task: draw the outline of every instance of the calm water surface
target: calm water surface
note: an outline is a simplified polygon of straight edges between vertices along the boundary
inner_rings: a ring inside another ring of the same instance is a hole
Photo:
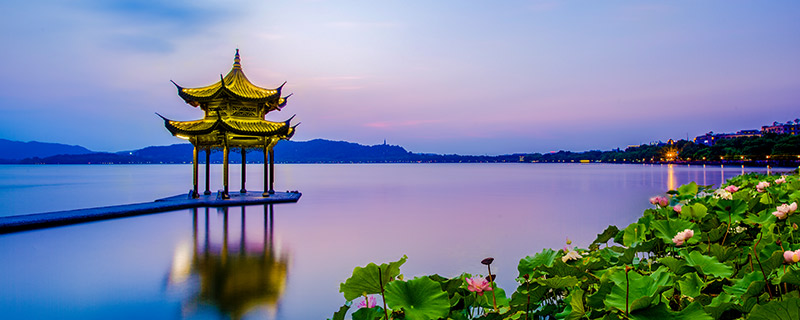
[[[410,258],[401,270],[407,278],[432,272],[451,277],[463,272],[486,273],[479,260],[492,255],[500,286],[510,292],[515,288],[516,266],[520,258],[548,247],[561,248],[567,236],[578,246],[585,247],[610,223],[624,228],[650,206],[647,198],[688,182],[717,186],[727,178],[749,171],[766,172],[766,168],[647,165],[579,164],[372,164],[368,165],[277,165],[276,189],[303,191],[303,197],[295,204],[185,210],[5,235],[0,235],[0,312],[4,319],[57,318],[82,319],[131,318],[171,319],[180,318],[208,319],[229,318],[326,319],[345,301],[337,288],[356,266],[397,260],[405,254]],[[191,180],[191,165],[0,166],[0,216],[149,201],[189,191]],[[248,166],[248,190],[261,190],[261,166]],[[218,190],[221,167],[212,166],[212,190]],[[232,166],[231,189],[239,190],[238,166]]]

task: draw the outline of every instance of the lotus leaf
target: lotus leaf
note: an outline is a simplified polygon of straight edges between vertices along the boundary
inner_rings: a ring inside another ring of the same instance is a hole
[[[715,257],[703,255],[703,254],[697,251],[693,251],[687,255],[685,252],[681,252],[681,256],[685,258],[688,266],[693,267],[701,273],[705,275],[711,275],[717,277],[728,277],[732,275],[733,271],[732,267],[719,262]]]
[[[386,264],[376,265],[375,263],[371,263],[364,267],[356,267],[353,272],[352,276],[340,285],[340,292],[343,293],[346,300],[353,300],[365,294],[374,294],[381,293],[381,288],[400,274],[399,268],[408,258],[404,255],[400,260]]]
[[[407,281],[392,281],[386,287],[385,297],[387,305],[394,310],[403,309],[406,319],[416,320],[439,319],[448,315],[450,308],[450,302],[447,295],[441,288],[439,284],[427,277],[420,277]]]
[[[548,248],[542,250],[542,252],[538,253],[533,256],[526,256],[525,258],[521,259],[518,265],[518,269],[520,277],[526,274],[532,274],[535,268],[542,266],[552,266],[553,263],[558,253],[558,252]]]

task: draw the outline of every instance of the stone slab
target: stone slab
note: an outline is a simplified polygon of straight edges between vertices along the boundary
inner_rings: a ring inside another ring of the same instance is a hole
[[[266,197],[262,196],[262,191],[250,191],[246,193],[230,192],[230,199],[221,199],[217,194],[205,195],[201,194],[199,198],[195,199],[190,198],[188,194],[159,199],[153,202],[120,205],[42,213],[4,217],[0,217],[0,234],[74,224],[86,222],[171,211],[199,207],[218,207],[293,202],[297,202],[302,194],[298,192],[276,192]]]

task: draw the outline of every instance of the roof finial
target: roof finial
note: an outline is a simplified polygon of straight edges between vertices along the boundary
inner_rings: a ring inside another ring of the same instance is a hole
[[[235,69],[241,69],[240,58],[239,51],[238,47],[236,50],[234,62],[233,67]]]

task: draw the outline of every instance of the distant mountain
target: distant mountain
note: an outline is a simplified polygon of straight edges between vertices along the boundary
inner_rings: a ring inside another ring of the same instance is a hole
[[[385,144],[369,146],[349,142],[318,139],[307,141],[281,141],[275,147],[275,161],[279,163],[382,163],[405,162],[516,162],[520,161],[520,155],[490,156],[472,156],[450,155],[424,154],[412,153],[399,146]],[[36,156],[23,159],[17,156],[13,159],[22,159],[5,163],[37,164],[127,164],[154,163],[192,163],[192,144],[185,143],[166,146],[152,146],[141,149],[114,153],[98,153],[60,154],[42,157]],[[262,163],[264,158],[261,150],[250,150],[246,155],[247,162]],[[212,163],[221,163],[223,159],[222,150],[213,150],[210,159]],[[241,163],[241,157],[238,149],[231,149],[230,163]],[[205,153],[201,152],[199,158],[201,163],[205,162]]]
[[[80,146],[55,143],[46,143],[33,141],[29,142],[12,141],[4,139],[0,139],[0,159],[4,159],[4,162],[12,162],[15,160],[37,157],[41,158],[64,154],[89,154],[94,152]]]

